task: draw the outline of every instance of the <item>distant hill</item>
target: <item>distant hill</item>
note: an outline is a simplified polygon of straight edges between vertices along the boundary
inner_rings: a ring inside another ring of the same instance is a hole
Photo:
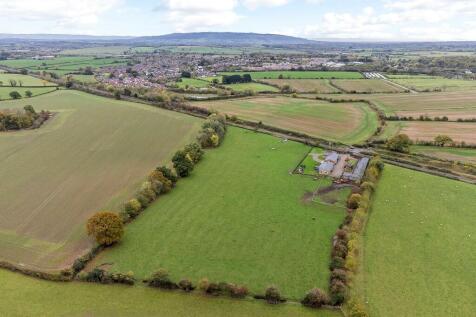
[[[258,45],[306,45],[315,43],[314,41],[300,38],[282,35],[272,34],[244,33],[226,32],[199,32],[197,33],[175,33],[166,35],[138,37],[130,40],[135,43],[141,43],[151,45],[231,45],[235,46]]]

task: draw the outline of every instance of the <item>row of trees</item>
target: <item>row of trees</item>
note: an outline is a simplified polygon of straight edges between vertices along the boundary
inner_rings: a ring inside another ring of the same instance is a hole
[[[98,244],[102,246],[109,246],[121,240],[124,232],[123,225],[136,217],[162,194],[168,193],[175,185],[179,177],[185,177],[189,176],[195,166],[202,158],[204,154],[202,147],[214,147],[219,146],[225,135],[226,131],[226,119],[224,115],[215,113],[209,116],[202,126],[202,129],[198,137],[199,143],[194,142],[184,147],[184,149],[176,152],[172,159],[174,171],[165,166],[159,167],[149,174],[147,180],[143,182],[140,189],[135,196],[124,204],[124,209],[119,214],[109,211],[98,212],[89,219],[86,226],[88,235],[93,236]]]
[[[228,84],[247,83],[252,82],[252,78],[250,74],[244,74],[242,75],[237,74],[233,75],[223,75],[222,78],[222,83],[224,84]]]
[[[410,146],[415,143],[410,139],[408,135],[404,134],[398,134],[387,141],[386,146],[388,150],[396,152],[405,153],[410,153]],[[421,145],[426,145],[442,147],[450,146],[452,147],[454,146],[465,147],[466,143],[463,142],[458,145],[452,138],[446,135],[437,135],[433,141],[422,141],[416,142]]]
[[[47,111],[42,111],[38,114],[35,110],[31,105],[26,105],[23,110],[19,110],[15,111],[6,110],[0,111],[0,131],[18,130],[23,129],[38,128],[45,121],[50,117],[50,113]]]
[[[421,115],[417,117],[407,116],[389,116],[385,117],[385,120],[390,121],[431,121],[446,122],[450,119],[446,116],[438,117],[440,116],[434,117],[432,118],[426,115]]]

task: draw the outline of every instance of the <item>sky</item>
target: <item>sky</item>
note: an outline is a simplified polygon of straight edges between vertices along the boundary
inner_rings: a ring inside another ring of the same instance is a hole
[[[409,41],[432,40],[438,41],[457,40],[476,40],[476,0],[133,0],[0,0],[0,33],[34,34],[41,33],[64,34],[113,35],[141,36],[166,34],[175,32],[222,31],[268,33],[282,34],[314,39],[361,39],[370,40]]]

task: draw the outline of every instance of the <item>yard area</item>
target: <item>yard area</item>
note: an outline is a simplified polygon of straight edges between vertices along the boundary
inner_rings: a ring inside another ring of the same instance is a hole
[[[365,236],[365,245],[364,266],[362,274],[363,285],[359,285],[361,292],[368,304],[371,316],[429,316],[433,317],[458,316],[472,316],[476,308],[476,279],[472,278],[476,273],[476,234],[474,225],[476,201],[476,186],[397,167],[387,165],[378,186]]]
[[[101,253],[90,267],[111,262],[113,271],[126,272],[131,270],[140,278],[147,277],[160,268],[167,268],[174,280],[186,277],[195,282],[205,277],[212,281],[224,281],[247,285],[252,293],[263,293],[267,286],[275,284],[287,298],[300,300],[307,290],[317,287],[327,290],[329,279],[329,269],[331,238],[344,217],[344,209],[336,207],[303,202],[305,194],[315,190],[318,185],[312,178],[289,174],[309,150],[304,144],[284,141],[271,136],[231,127],[221,148],[207,151],[204,160],[198,164],[190,177],[181,180],[172,192],[163,196],[127,227],[125,236],[120,244]]]
[[[193,105],[210,109],[214,109],[229,115],[235,115],[239,118],[257,122],[260,121],[264,124],[304,133],[329,140],[352,144],[362,142],[369,138],[375,131],[378,125],[377,116],[366,104],[358,103],[330,103],[323,101],[278,96],[280,97],[260,97],[230,100],[224,100],[209,102],[194,102]]]
[[[103,98],[71,90],[62,90],[27,100],[6,101],[0,104],[0,109],[15,109],[30,104],[38,111],[45,109],[57,114],[39,129],[0,133],[0,178],[2,183],[0,193],[0,260],[44,270],[56,270],[71,265],[75,258],[83,253],[92,245],[92,241],[86,237],[85,226],[86,219],[95,212],[105,209],[118,210],[122,205],[137,189],[140,183],[155,166],[169,162],[174,151],[195,138],[201,123],[199,119],[143,105]]]

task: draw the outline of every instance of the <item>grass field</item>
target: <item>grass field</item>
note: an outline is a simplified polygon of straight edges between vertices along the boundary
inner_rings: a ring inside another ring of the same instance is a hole
[[[246,74],[250,74],[253,80],[270,79],[278,79],[280,75],[287,79],[334,79],[358,79],[363,78],[362,74],[357,72],[333,71],[261,71],[259,72],[228,72],[220,73],[220,75]]]
[[[228,87],[236,91],[240,92],[250,90],[258,93],[261,92],[277,92],[280,90],[275,87],[259,83],[255,83],[254,82],[250,83],[245,83],[235,84],[225,85],[225,87]]]
[[[97,81],[94,75],[81,75],[75,74],[70,76],[74,79],[72,80],[75,80],[84,83],[96,83]]]
[[[56,90],[56,87],[46,87],[34,88],[12,87],[0,87],[0,100],[5,100],[12,99],[9,94],[13,91],[17,91],[25,100],[27,98],[25,92],[28,91],[32,92],[32,96],[35,96],[54,91]],[[34,101],[28,101],[30,103]]]
[[[436,90],[445,92],[448,91],[476,90],[476,80],[466,80],[450,79],[442,77],[435,76],[417,75],[403,75],[395,76],[389,76],[393,81],[406,87],[419,91],[434,91]]]
[[[312,136],[345,143],[357,143],[362,142],[369,138],[377,128],[377,116],[367,105],[359,103],[342,103],[338,104],[306,99],[279,97],[262,97],[260,98],[252,98],[232,100],[224,100],[212,102],[198,102],[193,105],[217,110],[244,119],[255,121],[261,121],[265,124],[300,132],[306,133]]]
[[[417,140],[432,141],[437,135],[446,135],[451,137],[455,141],[459,142],[463,141],[472,144],[476,144],[476,123],[441,122],[426,122],[412,121],[412,122],[403,122],[400,132],[408,135],[413,140]]]
[[[112,270],[124,272],[131,270],[139,277],[147,277],[160,267],[168,269],[174,279],[188,277],[195,281],[207,276],[211,281],[225,281],[247,285],[252,292],[264,293],[266,286],[276,284],[285,296],[299,300],[312,286],[327,289],[328,284],[331,238],[344,216],[343,209],[311,203],[307,204],[301,201],[307,192],[315,190],[319,184],[311,178],[289,174],[309,150],[308,146],[293,142],[284,142],[271,136],[231,127],[223,144],[219,149],[207,151],[205,158],[196,168],[191,177],[180,181],[178,187],[152,205],[135,221],[128,226],[126,234],[121,244],[100,254],[94,264],[113,263]]]
[[[201,120],[148,106],[108,99],[73,91],[60,90],[52,93],[26,100],[8,101],[0,103],[0,109],[21,107],[30,103],[36,110],[46,109],[58,114],[39,129],[0,134],[0,178],[2,182],[0,197],[1,222],[0,227],[0,259],[43,269],[55,269],[71,264],[75,257],[91,246],[91,242],[85,235],[84,223],[90,215],[102,209],[109,208],[115,210],[137,190],[139,184],[156,165],[169,161],[174,151],[193,138],[198,130]]]
[[[0,82],[1,82],[0,86],[6,86],[11,87],[10,79],[11,80],[17,81],[16,82],[17,87],[24,86],[41,86],[39,87],[48,86],[56,86],[56,84],[40,79],[31,76],[18,74],[2,73],[0,73]]]
[[[294,89],[298,92],[303,93],[309,92],[318,93],[335,93],[340,91],[334,87],[330,85],[329,80],[325,79],[268,79],[261,81],[282,87],[288,85]]]
[[[23,59],[0,61],[0,65],[3,65],[14,68],[22,68],[36,72],[41,71],[54,72],[61,76],[70,73],[77,72],[87,67],[96,68],[110,66],[123,65],[127,63],[127,59],[119,58],[111,58],[107,57],[103,58],[90,57],[86,56],[65,56],[61,57],[57,57],[52,59],[44,60]]]
[[[476,164],[476,149],[460,148],[439,147],[425,146],[412,146],[410,150],[414,153],[419,153],[431,156],[442,159],[456,161],[465,162],[469,163]]]
[[[476,204],[476,186],[468,184],[387,165],[377,190],[365,236],[364,277],[364,284],[362,288],[369,306],[371,316],[429,316],[433,317],[454,316],[473,316],[476,309],[475,291],[476,287],[476,265],[476,234],[474,224],[474,212]]]
[[[401,116],[410,116],[417,117],[420,115],[427,115],[431,117],[442,116],[448,116],[451,120],[455,120],[459,118],[476,118],[476,90],[474,91],[463,91],[439,93],[399,94],[343,94],[335,97],[355,100],[360,99],[370,100],[376,103],[388,115],[397,114]]]
[[[206,81],[198,79],[190,78],[183,78],[182,77],[181,82],[172,83],[178,85],[178,87],[184,89],[188,87],[195,88],[204,88],[209,87],[210,83]]]
[[[299,305],[286,304],[275,306],[269,305],[262,302],[247,300],[235,300],[223,298],[215,298],[196,295],[184,294],[180,292],[168,292],[139,286],[133,287],[114,285],[104,285],[74,282],[70,283],[57,283],[40,280],[3,270],[0,270],[0,290],[2,294],[0,305],[2,309],[2,315],[15,316],[156,316],[179,317],[241,317],[245,316],[276,317],[294,317],[298,316],[307,317],[338,317],[342,315],[337,311],[317,310],[306,309]]]
[[[344,91],[350,93],[395,93],[404,92],[404,90],[398,87],[388,83],[386,81],[378,79],[367,79],[357,80],[333,80],[332,83],[339,88]]]
[[[401,130],[402,129],[405,122],[401,121],[387,121],[385,125],[384,129],[376,139],[381,140],[387,140],[398,134]]]

